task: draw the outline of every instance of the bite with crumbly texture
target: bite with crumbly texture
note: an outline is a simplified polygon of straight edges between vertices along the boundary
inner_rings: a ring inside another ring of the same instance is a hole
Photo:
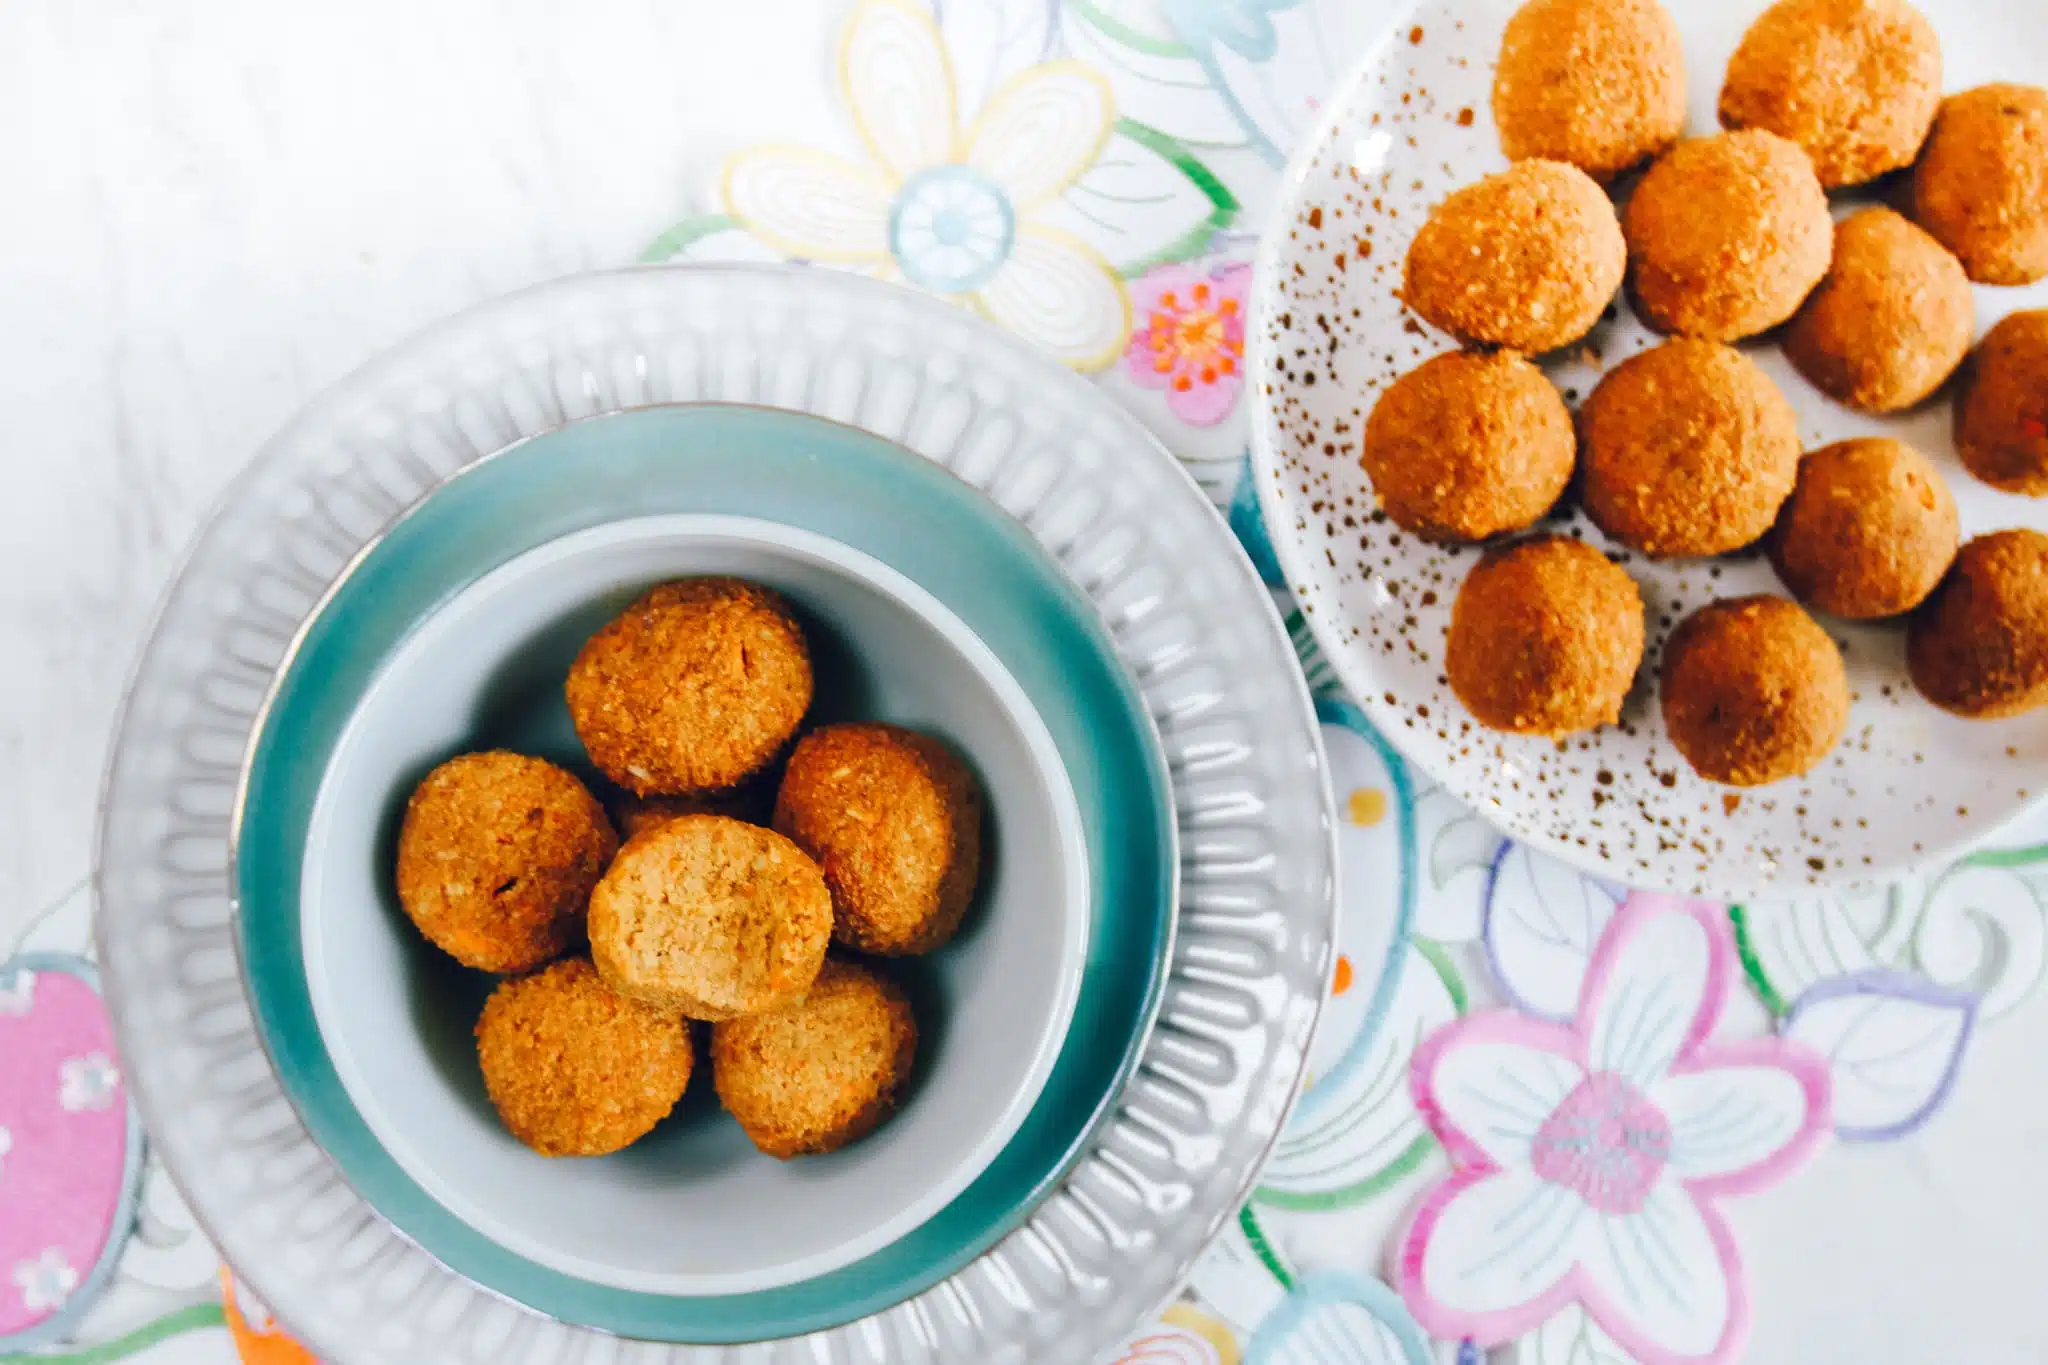
[[[826,726],[806,736],[793,750],[776,803],[774,826],[817,861],[832,895],[835,941],[850,948],[881,955],[921,954],[939,947],[953,936],[971,899],[979,873],[983,797],[967,766],[939,740],[901,727],[870,723]]]
[[[528,971],[568,952],[581,937],[588,898],[618,844],[599,802],[574,775],[544,760],[502,751],[459,755],[431,771],[409,798],[399,837],[395,876],[397,894],[408,916],[428,940],[466,966],[499,973]]]
[[[504,981],[488,1000],[475,1028],[479,1062],[489,1096],[509,1132],[542,1156],[597,1156],[620,1150],[643,1136],[670,1113],[687,1088],[694,1062],[689,1027],[675,1011],[625,998],[607,987],[589,961],[580,957],[559,962],[539,973]]]
[[[564,689],[572,721],[593,762],[612,781],[635,795],[707,793],[733,787],[766,767],[791,739],[813,699],[814,679],[803,631],[784,599],[766,588],[737,579],[709,577],[662,584],[646,592],[587,642],[573,663]]]
[[[827,962],[812,988],[800,999],[773,1010],[718,1024],[713,1030],[712,1051],[715,1083],[721,1101],[760,1151],[781,1159],[832,1152],[867,1135],[894,1111],[914,1064],[918,1034],[909,1002],[899,987],[869,967],[836,959]]]
[[[642,832],[625,845],[591,895],[589,927],[592,957],[605,981],[621,993],[698,1019],[715,1021],[777,1007],[800,997],[817,975],[833,931],[833,901],[817,865],[797,846],[778,833],[723,817],[699,814],[676,817]]]

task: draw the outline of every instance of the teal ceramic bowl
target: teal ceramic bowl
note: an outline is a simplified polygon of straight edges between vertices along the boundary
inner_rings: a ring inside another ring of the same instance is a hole
[[[617,1288],[670,1296],[736,1295],[797,1284],[851,1264],[901,1238],[959,1196],[1015,1136],[1057,1063],[1083,979],[1091,901],[1083,820],[1056,744],[1021,687],[967,625],[903,576],[833,540],[763,519],[684,514],[618,520],[554,540],[495,570],[413,629],[364,694],[332,752],[307,831],[298,907],[302,952],[322,1041],[354,1105],[391,1157],[438,1203],[501,1246],[564,1274]],[[786,1162],[765,1159],[721,1108],[703,1067],[679,1108],[628,1149],[590,1160],[547,1159],[509,1134],[486,1091],[473,1032],[495,976],[463,969],[427,943],[399,904],[393,877],[397,832],[419,777],[455,753],[495,747],[544,757],[597,782],[567,709],[564,681],[585,642],[654,583],[701,575],[733,575],[778,590],[802,622],[816,674],[809,725],[858,720],[902,724],[945,741],[977,771],[984,792],[980,873],[968,914],[943,950],[883,965],[910,996],[919,1027],[915,1066],[896,1113],[876,1133],[828,1155]]]
[[[940,466],[860,431],[804,416],[735,405],[644,409],[580,422],[506,450],[458,476],[390,530],[342,579],[298,643],[251,748],[238,815],[234,856],[239,946],[258,1029],[305,1124],[361,1196],[397,1229],[463,1276],[541,1313],[631,1338],[726,1344],[795,1335],[854,1320],[923,1291],[961,1269],[1016,1226],[1070,1167],[1135,1061],[1158,1005],[1170,946],[1178,867],[1170,781],[1155,730],[1090,604],[1022,527]],[[769,1290],[687,1297],[641,1292],[579,1278],[513,1252],[435,1202],[381,1145],[342,1082],[314,1015],[300,902],[315,798],[359,700],[412,632],[475,582],[523,553],[581,530],[675,512],[750,517],[815,533],[869,556],[917,583],[968,626],[1022,688],[1056,745],[1085,828],[1090,894],[1087,953],[1070,1031],[1038,1098],[1011,1139],[963,1193],[900,1238],[837,1270]]]

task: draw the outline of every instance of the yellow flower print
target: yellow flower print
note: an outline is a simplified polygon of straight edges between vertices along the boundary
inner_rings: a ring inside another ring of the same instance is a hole
[[[1137,1335],[1127,1343],[1123,1354],[1117,1357],[1113,1365],[1240,1365],[1240,1349],[1229,1328],[1192,1304],[1181,1301],[1165,1309],[1154,1327]]]
[[[1046,210],[1096,161],[1116,122],[1113,98],[1104,77],[1075,61],[1047,61],[1016,72],[969,118],[957,108],[957,81],[938,29],[929,16],[904,0],[863,0],[852,16],[839,51],[839,78],[870,164],[854,164],[803,148],[772,146],[743,150],[725,165],[719,190],[725,212],[769,245],[793,257],[858,266],[965,304],[1082,370],[1102,369],[1123,352],[1132,327],[1130,299],[1112,264],[1088,243],[1047,221]]]

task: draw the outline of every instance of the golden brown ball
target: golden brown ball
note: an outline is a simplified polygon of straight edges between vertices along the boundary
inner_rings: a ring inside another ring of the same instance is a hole
[[[807,995],[773,1010],[716,1025],[711,1048],[716,1087],[722,1102],[760,1151],[781,1159],[834,1151],[868,1134],[893,1112],[914,1064],[918,1033],[908,1000],[895,984],[863,965],[835,959],[827,962]]]
[[[618,845],[601,805],[574,775],[543,760],[503,751],[459,755],[431,771],[411,795],[401,828],[396,859],[396,886],[401,905],[428,940],[466,966],[498,973],[527,971],[566,953],[581,937],[588,897]]]
[[[1713,602],[1682,621],[1665,646],[1661,676],[1662,710],[1668,734],[1691,766],[1708,780],[1736,786],[1759,786],[1806,773],[1827,756],[1845,732],[1851,699],[1840,649],[1814,619],[1788,599],[1763,595]]]
[[[1769,529],[1796,481],[1800,450],[1797,415],[1774,383],[1747,357],[1728,346],[1680,337],[1631,358],[1607,373],[1582,405],[1579,418],[1584,507],[1596,524],[1620,542],[1654,556],[1712,556],[1751,545]]]
[[[1582,338],[1598,320],[1622,282],[1627,254],[1613,207],[1602,188],[1576,167],[1553,161],[1528,160],[1451,193],[1431,215],[1412,241],[1404,267],[1403,300],[1420,317],[1460,339],[1534,354],[1555,349]]]
[[[1642,319],[1661,332],[1729,342],[1758,334],[1788,319],[1827,271],[1834,230],[1825,194],[1804,151],[1786,139],[1762,130],[1744,130],[1682,141],[1652,164],[1630,198],[1624,219],[1632,295]]]
[[[1914,608],[1931,593],[1954,559],[1959,541],[1958,509],[1943,477],[1931,461],[1911,447],[1890,438],[1861,438],[1834,444],[1807,454],[1801,462],[1798,481],[1765,545],[1782,582],[1807,606],[1845,618],[1866,619],[1894,616]]]
[[[1494,730],[1559,736],[1616,721],[1640,663],[1644,640],[1644,609],[1634,580],[1595,549],[1569,537],[1545,536],[1487,552],[1468,575],[1455,600],[1447,638],[1446,671],[1451,688],[1478,721]]]
[[[1958,368],[1969,349],[1974,330],[1974,297],[1960,262],[1927,233],[1887,207],[1864,209],[1837,224],[1833,260],[1827,275],[1794,316],[1784,335],[1783,349],[1796,368],[1817,388],[1847,406],[1875,413],[1908,408],[1932,394]]]
[[[508,1130],[521,1142],[544,1156],[597,1156],[620,1150],[643,1136],[670,1113],[687,1088],[694,1062],[689,1027],[675,1011],[628,999],[608,988],[587,958],[561,961],[539,973],[503,981],[489,998],[475,1028],[479,1061],[488,1094]]]
[[[1536,366],[1511,352],[1455,351],[1436,356],[1398,379],[1380,395],[1367,419],[1362,462],[1381,504],[1394,523],[1427,539],[1448,542],[1478,540],[1527,527],[1549,511],[1570,481],[1576,457],[1572,418],[1555,388]]]
[[[591,759],[615,783],[636,795],[702,793],[735,786],[770,763],[793,735],[813,699],[813,674],[802,631],[784,600],[768,589],[736,579],[712,577],[670,582],[651,589],[588,640],[572,665],[565,688],[570,715]]]
[[[860,951],[884,955],[922,954],[952,938],[970,901],[979,873],[983,800],[979,785],[964,763],[938,739],[885,724],[843,724],[820,728],[803,738],[792,754],[776,803],[773,825],[818,862],[832,895],[834,941]]]
[[[1754,21],[1731,58],[1719,102],[1719,118],[1724,128],[1762,128],[1795,142],[1808,153],[1823,187],[1855,186],[1912,163],[1928,133],[1941,99],[1942,57],[1938,36],[1924,15],[1903,0],[1779,0]]]
[[[1912,191],[1913,217],[1958,257],[1972,280],[1993,285],[2023,285],[2048,276],[2048,91],[2038,86],[2001,83],[1981,86],[1944,100],[1914,173]]]
[[[832,899],[816,863],[781,834],[722,817],[700,814],[677,817],[646,830],[625,845],[591,895],[589,933],[593,960],[608,984],[622,993],[699,1019],[715,1021],[772,1008],[800,997],[817,975],[832,933]]]
[[[1912,619],[1908,634],[1908,669],[1915,685],[1930,702],[1960,716],[1989,719],[2018,715],[2048,702],[2048,536],[2031,530],[2008,530],[1975,538],[1963,546],[1946,578]]]
[[[1954,433],[1959,457],[1972,474],[1996,488],[2037,497],[2048,496],[2048,308],[2009,314],[1987,333],[1966,366],[1955,396]]]
[[[1503,151],[1512,160],[1537,158],[1573,164],[1603,184],[1668,148],[1682,133],[1686,110],[1686,79],[1681,39],[1674,19],[1657,0],[1529,0],[1511,17],[1505,29],[1492,92],[1493,112]]]

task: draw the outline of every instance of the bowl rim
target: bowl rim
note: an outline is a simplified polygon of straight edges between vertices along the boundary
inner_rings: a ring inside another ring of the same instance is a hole
[[[787,1285],[846,1266],[887,1245],[930,1218],[967,1188],[1016,1134],[1051,1075],[1075,1012],[1090,931],[1091,871],[1077,798],[1055,742],[1032,701],[1001,660],[958,616],[916,582],[873,557],[822,534],[760,518],[718,513],[667,513],[624,518],[573,531],[523,551],[458,590],[415,624],[388,654],[357,700],[328,757],[328,774],[349,744],[359,719],[401,658],[469,619],[486,599],[561,564],[609,548],[666,541],[768,547],[856,582],[906,609],[961,658],[987,688],[1023,742],[1041,798],[1051,812],[1061,854],[1059,950],[1049,1008],[1041,1012],[1028,1066],[1003,1105],[999,1119],[957,1156],[934,1169],[934,1179],[886,1219],[835,1245],[768,1267],[722,1273],[634,1272],[558,1251],[498,1216],[492,1206],[461,1194],[410,1138],[411,1127],[384,1103],[345,1039],[346,1013],[318,926],[332,908],[325,898],[304,898],[298,927],[314,1014],[341,1083],[377,1140],[426,1193],[459,1219],[511,1252],[578,1279],[638,1292],[686,1297],[740,1294]],[[309,841],[301,876],[302,887],[315,881],[329,854],[325,842]],[[328,779],[324,775],[308,823],[317,831],[328,803]],[[296,654],[280,662],[280,676],[296,663]]]

